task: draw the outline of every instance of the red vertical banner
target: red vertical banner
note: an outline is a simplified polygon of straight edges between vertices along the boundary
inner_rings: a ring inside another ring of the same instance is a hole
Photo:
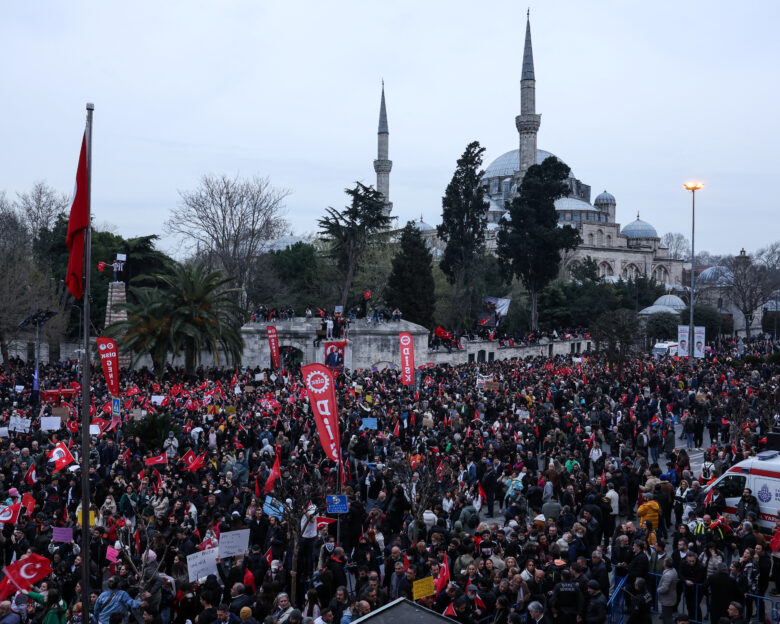
[[[98,337],[97,342],[98,350],[102,367],[109,392],[114,397],[120,397],[119,380],[118,348],[115,339],[104,337]]]
[[[267,333],[271,356],[271,360],[273,368],[278,369],[281,367],[280,362],[280,356],[278,336],[277,329],[273,326],[267,326]]]
[[[330,370],[322,364],[310,364],[301,367],[307,393],[315,420],[320,441],[326,456],[330,459],[339,462],[341,457],[340,450],[339,424],[334,379]]]
[[[399,333],[400,342],[401,364],[401,383],[404,385],[414,385],[415,381],[414,348],[412,335],[407,332]]]

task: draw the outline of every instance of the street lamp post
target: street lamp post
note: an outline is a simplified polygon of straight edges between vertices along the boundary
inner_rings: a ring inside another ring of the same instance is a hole
[[[39,309],[19,323],[19,327],[25,327],[32,323],[35,325],[35,369],[33,383],[33,402],[37,404],[39,395],[39,330],[50,318],[58,313],[53,310],[47,310]]]
[[[689,182],[684,184],[684,188],[692,192],[692,225],[691,229],[692,233],[691,240],[691,278],[690,282],[689,321],[688,350],[689,363],[693,368],[694,343],[694,305],[695,283],[695,192],[703,188],[703,183],[699,182]]]

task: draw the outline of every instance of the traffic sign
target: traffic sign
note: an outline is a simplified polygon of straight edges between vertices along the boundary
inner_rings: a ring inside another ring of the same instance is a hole
[[[327,512],[330,514],[335,514],[348,513],[348,504],[346,495],[332,495],[326,497]]]
[[[112,397],[112,416],[119,416],[121,407],[119,398],[114,397],[113,399]]]

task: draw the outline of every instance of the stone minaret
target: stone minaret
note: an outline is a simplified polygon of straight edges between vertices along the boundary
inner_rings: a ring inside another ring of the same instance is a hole
[[[386,214],[389,215],[392,209],[392,203],[390,202],[389,185],[390,172],[392,168],[392,161],[388,159],[389,151],[389,134],[385,101],[384,84],[382,81],[382,89],[380,111],[378,129],[378,153],[377,158],[374,162],[374,168],[377,176],[376,189],[384,196],[386,205]]]
[[[537,134],[540,126],[541,116],[535,113],[535,80],[530,25],[530,12],[527,21],[521,79],[521,114],[517,116],[515,121],[519,136],[519,156],[520,168],[517,174],[517,183],[518,187],[529,167],[536,164],[537,140]]]

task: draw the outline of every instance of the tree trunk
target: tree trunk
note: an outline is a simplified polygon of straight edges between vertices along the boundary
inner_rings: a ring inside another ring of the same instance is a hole
[[[9,355],[8,342],[0,335],[0,353],[2,356],[4,364],[8,365],[9,361]]]
[[[745,324],[746,338],[750,340],[751,334],[751,327],[753,320],[753,314],[744,314],[743,312],[745,320]]]
[[[293,606],[297,605],[297,601],[298,571],[298,563],[300,544],[300,540],[297,535],[293,534],[294,545],[292,563],[292,578],[291,587],[290,602]]]
[[[355,269],[355,262],[350,262],[347,272],[343,289],[342,293],[341,302],[343,309],[346,313],[346,308],[349,292],[354,275]]]
[[[531,331],[538,331],[538,293],[534,288],[529,291],[531,307]]]

